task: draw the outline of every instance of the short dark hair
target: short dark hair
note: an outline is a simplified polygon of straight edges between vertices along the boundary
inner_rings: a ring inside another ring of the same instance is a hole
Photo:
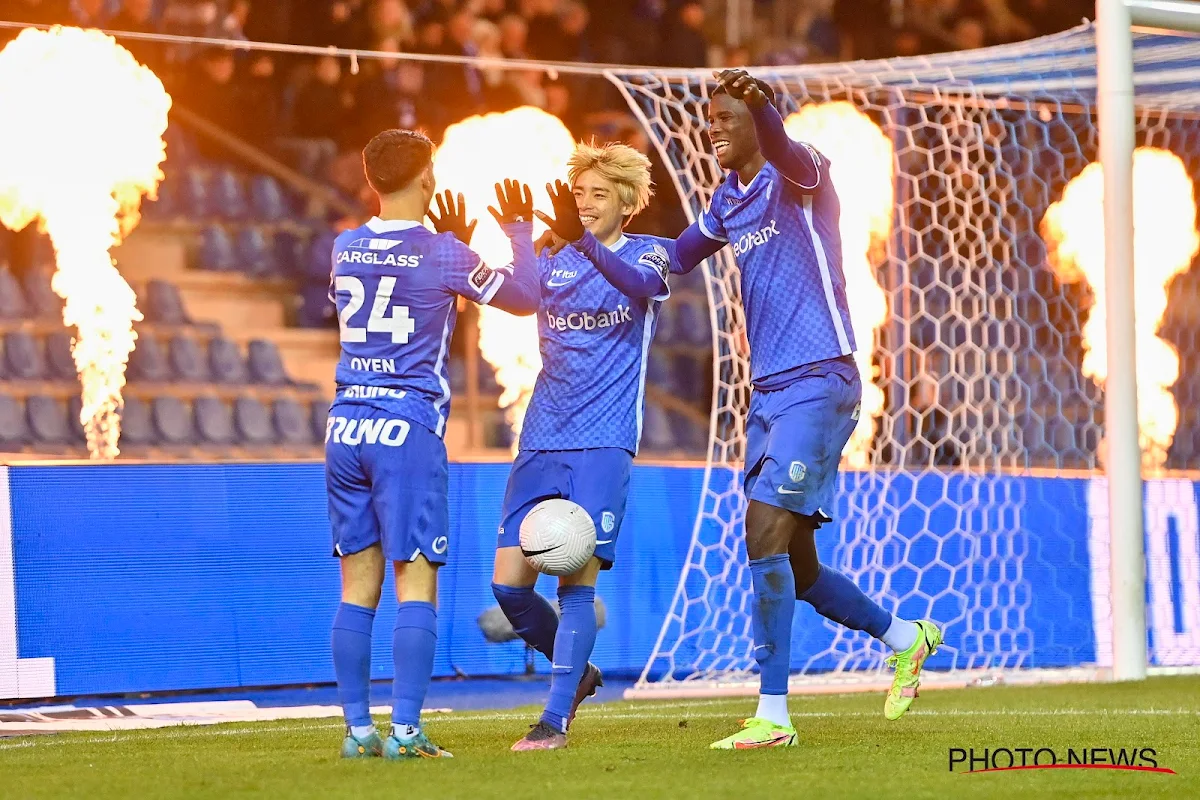
[[[381,195],[393,194],[405,188],[431,164],[434,147],[432,141],[422,133],[404,129],[390,129],[377,134],[363,149],[363,162],[366,179],[373,190]]]
[[[771,86],[766,82],[759,79],[755,79],[755,83],[766,96],[768,101],[771,105],[775,104],[776,98],[775,93]],[[718,83],[712,92],[712,97],[719,95],[727,95],[728,91],[723,84]]]

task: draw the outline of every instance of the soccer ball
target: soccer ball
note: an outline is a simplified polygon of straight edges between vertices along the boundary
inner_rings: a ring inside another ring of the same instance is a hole
[[[528,563],[539,572],[555,576],[573,575],[586,565],[594,553],[596,542],[595,526],[588,513],[579,505],[568,500],[556,498],[540,502],[529,512],[520,526],[519,539],[522,552]]]

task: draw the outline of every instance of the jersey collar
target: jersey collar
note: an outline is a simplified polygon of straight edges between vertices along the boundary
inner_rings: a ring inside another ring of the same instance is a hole
[[[629,240],[623,233],[620,238],[609,248],[611,252],[615,253],[618,252],[629,243]]]
[[[739,174],[735,171],[731,173],[733,179],[734,187],[739,194],[743,194],[749,190],[766,170],[768,166],[766,162],[755,175],[752,179],[749,184],[743,184]]]
[[[410,220],[383,220],[376,216],[371,218],[366,224],[367,228],[376,233],[393,233],[417,227],[421,227],[420,223]]]

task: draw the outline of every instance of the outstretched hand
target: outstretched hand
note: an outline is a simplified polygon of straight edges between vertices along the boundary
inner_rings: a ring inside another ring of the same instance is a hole
[[[768,98],[760,82],[741,69],[727,69],[718,72],[714,72],[714,76],[732,98],[743,101],[750,109],[759,109],[767,104]]]
[[[552,230],[546,230],[542,234],[534,243],[535,255],[540,256],[547,254],[550,256],[556,256],[568,243],[564,240],[556,235]]]
[[[534,212],[541,221],[546,224],[556,236],[567,242],[576,242],[583,238],[585,231],[572,190],[567,184],[559,180],[553,186],[547,184],[546,189],[551,201],[555,216],[552,218],[539,211]]]
[[[462,243],[469,246],[478,220],[467,220],[464,196],[460,192],[457,196],[457,201],[450,191],[446,189],[445,193],[435,196],[440,215],[434,215],[432,208],[428,209],[427,213],[438,233],[451,233]]]
[[[533,222],[533,204],[532,197],[529,187],[516,180],[508,179],[501,184],[497,183],[495,187],[499,209],[489,206],[489,211],[500,225],[522,222]]]

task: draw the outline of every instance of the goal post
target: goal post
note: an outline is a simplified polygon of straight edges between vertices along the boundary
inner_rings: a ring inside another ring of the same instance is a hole
[[[1134,145],[1184,152],[1192,181],[1200,180],[1200,164],[1185,143],[1197,131],[1200,92],[1184,81],[1200,64],[1200,41],[1133,32],[1140,19],[1130,3],[1101,9],[1099,23],[1016,45],[909,59],[754,69],[774,87],[788,125],[830,155],[841,200],[850,308],[879,293],[886,316],[854,321],[865,385],[881,391],[864,440],[844,460],[836,518],[818,537],[819,555],[895,613],[947,622],[949,667],[927,677],[930,685],[1039,681],[1136,680],[1153,671],[1200,668],[1200,630],[1146,632],[1147,595],[1168,604],[1171,587],[1147,584],[1143,537],[1177,536],[1145,529],[1136,373],[1134,304],[1132,227]],[[757,685],[749,622],[750,582],[742,531],[745,503],[739,490],[749,389],[737,263],[726,252],[704,264],[713,324],[714,388],[709,461],[688,558],[653,651],[629,697],[752,693]],[[704,110],[714,82],[708,70],[607,69],[667,164],[689,218],[696,219],[722,175],[704,135]],[[870,638],[809,615],[797,621],[793,644],[793,691],[841,691],[886,685],[885,651]],[[1105,229],[1097,302],[1108,314],[1098,342],[1087,340],[1091,287],[1053,269],[1047,213],[1094,162],[1104,165],[1093,226]],[[888,225],[863,219],[874,198],[858,189],[875,171],[888,174]],[[1196,504],[1191,482],[1172,477],[1151,493],[1182,505]],[[1086,352],[1107,345],[1108,380],[1086,373]],[[885,168],[865,156],[878,140],[891,149]]]

